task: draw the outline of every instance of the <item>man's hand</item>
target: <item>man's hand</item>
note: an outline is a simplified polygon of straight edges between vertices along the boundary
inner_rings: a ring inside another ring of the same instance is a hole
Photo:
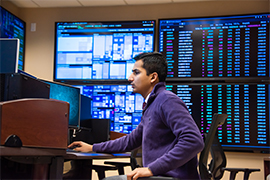
[[[71,148],[76,151],[83,152],[91,152],[92,150],[92,148],[93,146],[84,142],[80,141],[76,141],[72,143],[67,147],[70,148]]]
[[[145,167],[141,168],[137,168],[128,174],[127,175],[127,180],[131,180],[133,177],[133,180],[135,180],[140,177],[148,177],[153,176],[153,174],[149,168]]]

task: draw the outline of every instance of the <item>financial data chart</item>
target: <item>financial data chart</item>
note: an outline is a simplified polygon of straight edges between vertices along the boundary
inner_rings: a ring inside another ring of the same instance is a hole
[[[168,70],[168,78],[202,77],[206,77],[210,78],[215,77],[252,77],[269,78],[269,24],[270,14],[258,14],[254,15],[241,15],[221,17],[207,17],[199,18],[177,19],[159,19],[159,51],[165,55],[168,61],[169,66]]]
[[[23,70],[24,70],[24,52],[25,36],[25,32],[26,26],[24,21],[8,11],[2,7],[0,7],[0,26],[1,30],[0,34],[0,38],[18,38],[20,41],[19,53],[18,64],[18,69]]]
[[[55,45],[55,72],[54,76],[55,80],[86,80],[93,79],[97,80],[104,79],[127,79],[131,72],[134,63],[132,59],[134,56],[142,52],[154,51],[154,43],[155,21],[130,21],[128,22],[57,22],[55,26],[56,30]]]
[[[218,137],[224,148],[243,149],[255,150],[258,149],[269,149],[269,119],[270,99],[269,95],[270,89],[270,85],[266,84],[222,84],[218,85],[210,84],[197,84],[187,85],[167,84],[167,89],[175,93],[184,101],[202,133],[208,132],[212,119],[213,113],[224,113],[229,115],[224,125],[218,129]]]
[[[111,131],[121,132],[129,134],[132,130],[136,128],[140,122],[142,114],[142,106],[144,99],[140,94],[133,94],[131,85],[84,85],[82,86],[78,86],[81,90],[81,94],[92,98],[92,105],[91,112],[92,118],[103,119],[111,119]]]

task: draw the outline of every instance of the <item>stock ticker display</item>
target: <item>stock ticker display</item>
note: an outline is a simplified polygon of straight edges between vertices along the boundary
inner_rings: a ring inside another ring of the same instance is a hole
[[[200,18],[178,19],[163,19],[159,20],[159,51],[165,55],[169,64],[168,78],[199,77],[269,77],[269,24],[270,14],[257,14],[255,15],[241,15],[221,17],[208,17]]]
[[[197,124],[202,134],[208,132],[208,130],[212,121],[212,117],[214,113],[222,113],[229,114],[225,124],[218,128],[218,137],[224,148],[230,148],[239,149],[243,148],[250,149],[269,149],[269,120],[270,96],[269,98],[270,85],[266,84],[222,84],[218,85],[214,84],[206,84],[198,85],[200,84],[184,85],[168,84],[167,89],[178,95],[186,104],[190,112]]]

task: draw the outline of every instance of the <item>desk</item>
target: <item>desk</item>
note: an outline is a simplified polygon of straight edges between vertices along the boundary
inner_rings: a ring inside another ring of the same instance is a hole
[[[110,154],[106,153],[90,153],[72,152],[67,152],[64,158],[66,161],[71,160],[76,160],[71,162],[73,163],[72,168],[68,173],[67,172],[64,176],[64,179],[85,179],[90,180],[92,177],[92,165],[93,159],[103,159],[122,158],[128,158],[130,157],[130,153],[114,153]]]
[[[0,146],[0,155],[2,160],[9,160],[13,162],[16,162],[24,164],[29,164],[33,165],[31,175],[33,179],[62,179],[63,165],[64,161],[64,157],[66,154],[66,150],[64,149],[41,148],[19,147],[10,147]],[[8,176],[8,178],[10,177],[7,172],[3,171],[1,173],[2,178],[3,177]],[[1,165],[1,169],[6,167],[2,163]],[[11,178],[17,178],[15,173],[11,175],[15,177]],[[17,177],[20,178],[21,180],[21,177]]]
[[[104,159],[121,158],[125,158],[130,157],[130,153],[115,153],[111,154],[103,153],[90,153],[72,152],[68,152],[64,149],[41,148],[19,147],[10,147],[0,146],[0,155],[3,159],[23,164],[33,165],[32,171],[30,176],[34,179],[62,179],[63,173],[63,168],[64,160],[75,160],[79,165],[80,171],[78,172],[80,175],[74,177],[74,179],[86,179],[90,180],[92,175],[92,159]],[[2,170],[0,179],[6,176],[9,178],[9,174]],[[22,177],[17,177],[15,173],[13,179],[17,178],[22,179]],[[5,167],[1,164],[1,169]]]

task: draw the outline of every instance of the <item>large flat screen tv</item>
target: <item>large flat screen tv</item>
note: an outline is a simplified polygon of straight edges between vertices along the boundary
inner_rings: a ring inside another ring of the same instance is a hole
[[[0,38],[15,38],[19,39],[20,44],[19,48],[18,67],[19,70],[24,70],[24,63],[25,45],[25,41],[26,27],[26,23],[21,19],[2,7],[0,5],[0,30],[1,28],[0,34]]]
[[[107,22],[55,22],[55,53],[54,76],[54,81],[71,82],[84,82],[96,80],[126,80],[129,76],[134,63],[132,59],[134,56],[142,52],[154,51],[155,21],[153,20],[147,21],[129,21]]]
[[[218,128],[217,135],[225,150],[242,151],[269,152],[270,148],[269,130],[269,120],[270,116],[269,112],[270,108],[270,84],[242,83],[192,83],[188,84],[184,83],[173,84],[167,83],[167,89],[175,93],[186,103],[187,107],[197,124],[202,134],[207,133],[211,124],[213,115],[215,113],[223,114],[228,114],[228,117],[224,125]]]
[[[165,19],[159,19],[159,24],[158,45],[159,51],[165,55],[169,64],[168,80],[180,78],[202,78],[215,79],[219,78],[236,80],[245,78],[261,80],[269,80],[269,27],[270,13],[262,13],[260,14],[236,15],[225,16],[205,17]]]

